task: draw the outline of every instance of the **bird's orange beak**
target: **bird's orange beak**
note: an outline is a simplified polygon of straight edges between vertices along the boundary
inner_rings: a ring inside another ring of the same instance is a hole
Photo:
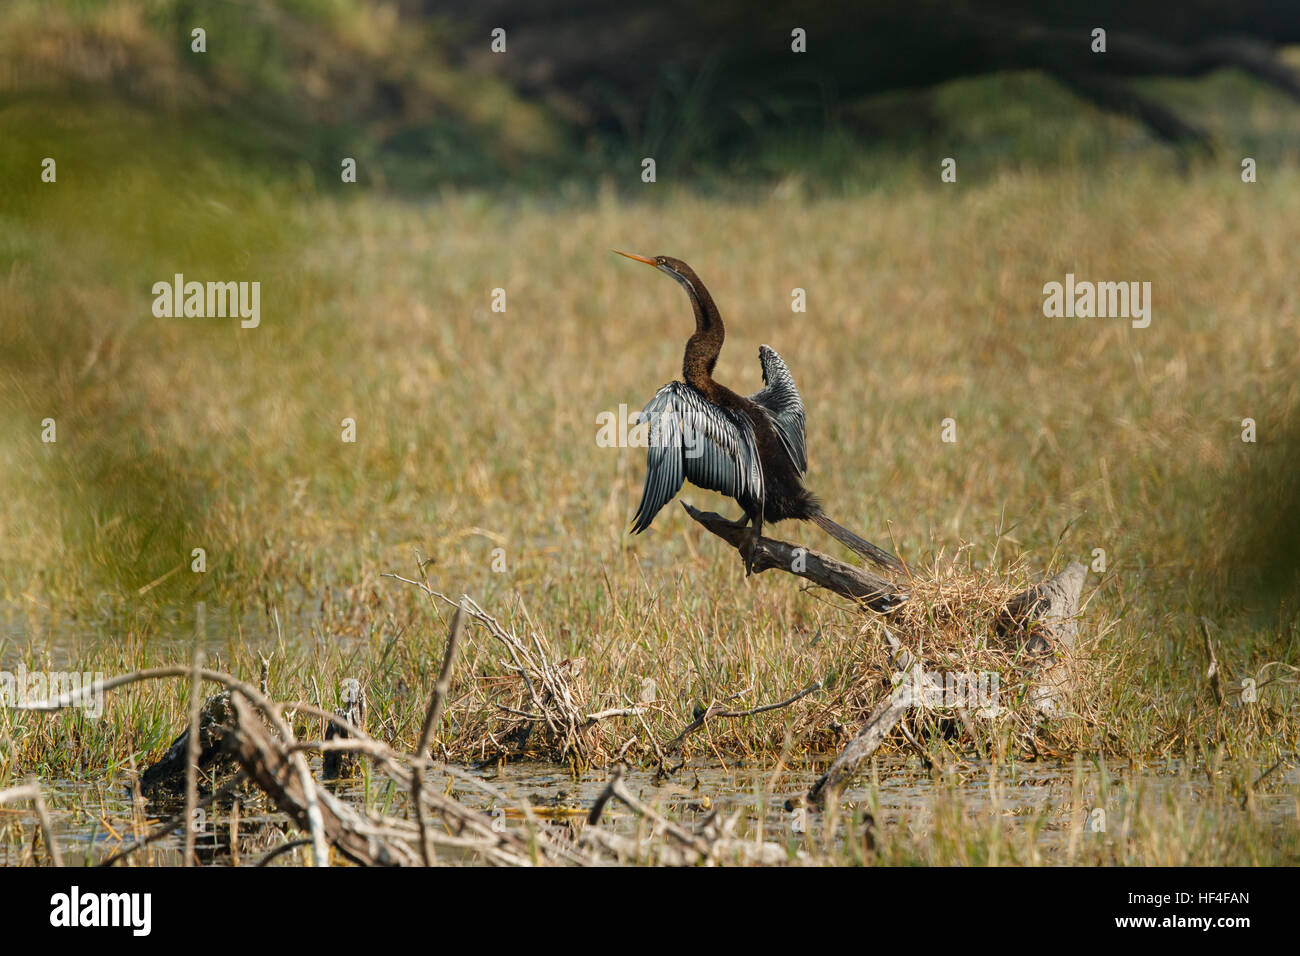
[[[657,268],[658,264],[654,259],[631,253],[618,250],[611,250],[618,254],[642,263],[650,265]]]

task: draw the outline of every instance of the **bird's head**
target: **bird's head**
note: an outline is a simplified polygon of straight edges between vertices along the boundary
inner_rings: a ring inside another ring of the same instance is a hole
[[[628,258],[654,267],[674,278],[691,292],[696,293],[699,283],[698,278],[689,265],[679,259],[667,256],[657,256],[652,258],[617,250],[613,250],[618,254]]]

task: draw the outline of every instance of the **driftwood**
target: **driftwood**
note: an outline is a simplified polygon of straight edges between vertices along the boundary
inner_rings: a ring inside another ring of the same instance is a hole
[[[414,848],[424,839],[459,853],[473,853],[497,865],[533,865],[541,863],[591,864],[600,862],[573,848],[567,840],[540,829],[533,829],[525,836],[501,828],[495,818],[466,807],[442,792],[422,792],[421,801],[441,818],[425,835],[412,820],[378,816],[353,810],[315,780],[303,755],[310,751],[344,751],[369,755],[403,791],[411,791],[411,756],[398,753],[330,711],[305,702],[276,702],[246,682],[221,672],[198,668],[200,678],[226,686],[229,721],[210,727],[222,753],[309,836],[276,849],[275,853],[309,845],[314,866],[328,865],[330,844],[351,861],[367,865],[418,865],[422,860]],[[14,710],[52,712],[76,705],[84,697],[148,680],[194,677],[195,667],[172,665],[128,673],[99,681],[43,701],[18,704]],[[344,724],[347,733],[326,741],[297,741],[282,712],[293,711]],[[118,860],[179,827],[186,817],[179,814],[105,863]],[[503,793],[475,777],[445,765],[444,771],[469,785],[489,791],[498,801],[509,802]],[[178,740],[168,752],[188,753],[188,738]],[[204,806],[232,792],[228,787],[199,802]],[[5,800],[31,796],[26,788],[20,792],[4,791]],[[523,803],[524,818],[532,828],[537,821]]]
[[[838,790],[861,762],[868,758],[882,745],[909,710],[923,704],[928,689],[943,687],[934,677],[924,674],[914,656],[886,629],[886,639],[891,651],[890,663],[895,672],[909,675],[892,692],[887,698],[876,706],[858,731],[823,775],[803,797],[786,800],[787,810],[793,810],[802,805],[819,805],[827,792]]]
[[[352,862],[368,865],[408,865],[417,861],[405,846],[376,834],[381,829],[329,794],[310,774],[303,775],[296,764],[301,748],[286,745],[281,733],[269,726],[263,712],[236,692],[226,691],[209,697],[198,711],[198,745],[188,728],[142,776],[142,792],[175,791],[185,786],[188,775],[202,769],[214,779],[231,773],[254,784],[305,833],[319,827],[322,839]],[[342,685],[343,705],[329,717],[325,741],[348,741],[363,733],[366,695],[359,681],[349,678]],[[359,759],[356,751],[324,748],[325,777],[346,773]],[[193,812],[189,807],[151,835],[149,843],[182,825]],[[213,793],[203,804],[233,792],[233,786]],[[311,838],[301,841],[301,845],[313,845]],[[295,846],[278,847],[277,854]]]
[[[461,784],[490,793],[498,811],[494,815],[465,806],[445,789],[420,787],[414,782],[431,768],[428,746],[450,683],[461,622],[454,619],[442,670],[429,707],[418,754],[401,754],[343,716],[307,702],[276,702],[260,690],[227,674],[192,665],[161,667],[117,676],[46,701],[21,705],[24,710],[48,712],[75,705],[82,696],[155,679],[186,679],[218,683],[226,688],[189,713],[197,735],[182,734],[148,773],[155,786],[185,778],[187,757],[196,752],[208,771],[221,764],[233,772],[234,781],[194,802],[203,808],[232,795],[236,787],[254,786],[305,835],[268,850],[257,865],[299,848],[311,848],[315,865],[329,865],[331,848],[342,858],[359,865],[404,866],[436,863],[434,852],[473,857],[495,865],[595,865],[632,862],[684,865],[731,863],[776,865],[808,859],[802,851],[792,854],[783,843],[755,841],[735,834],[739,813],[726,818],[715,812],[696,827],[672,821],[624,787],[618,770],[588,816],[588,824],[575,839],[570,827],[548,826],[523,799],[513,800],[490,783],[445,763],[438,768]],[[338,798],[311,774],[303,755],[315,751],[367,757],[422,809],[394,817],[359,809]],[[177,830],[190,820],[190,812],[182,811],[100,863],[110,867]],[[628,836],[600,825],[603,810],[614,799],[648,824]],[[708,719],[747,716],[787,706],[819,689],[816,683],[790,699],[745,710],[708,708],[686,732],[704,726]],[[297,740],[284,714],[321,718],[339,731],[322,740]],[[53,860],[58,858],[38,788],[34,784],[0,793],[0,803],[27,798],[35,803]],[[500,807],[514,805],[523,824],[519,830],[505,827]],[[364,687],[344,685],[345,701],[355,705],[364,699]],[[618,708],[616,713],[640,716],[640,708]],[[612,711],[585,716],[591,722],[613,715]],[[461,604],[472,617],[476,605],[464,598]],[[239,844],[232,834],[232,853]]]
[[[822,587],[861,603],[875,612],[887,613],[908,600],[908,591],[883,578],[815,551],[766,537],[760,537],[755,547],[753,568],[754,574],[771,569],[779,569],[804,578]],[[736,527],[727,519],[713,512],[702,512],[683,502],[683,506],[689,515],[708,530],[733,546],[743,555],[749,539],[749,529]]]
[[[231,700],[236,720],[223,740],[225,747],[259,788],[306,833],[319,826],[324,839],[350,861],[366,865],[409,865],[417,861],[405,844],[387,837],[378,826],[344,804],[310,778],[303,779],[295,772],[290,755],[281,743],[271,737],[263,721],[250,705],[236,694]]]
[[[293,732],[281,713],[286,705],[274,703],[260,690],[230,675],[200,667],[197,661],[193,666],[172,665],[136,671],[92,683],[43,701],[21,703],[11,708],[17,710],[48,713],[74,706],[83,699],[110,690],[144,681],[166,678],[184,678],[215,682],[241,695],[259,709],[280,739],[290,744],[294,741]],[[319,810],[309,793],[309,824],[314,864],[320,866],[327,865],[328,855],[320,824]],[[302,753],[295,747],[291,752],[292,768],[303,782],[311,779],[310,769]],[[172,746],[189,755],[189,738],[179,739]],[[315,712],[320,709],[307,706],[307,710]]]

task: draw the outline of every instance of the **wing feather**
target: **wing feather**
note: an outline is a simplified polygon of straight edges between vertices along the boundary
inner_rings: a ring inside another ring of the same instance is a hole
[[[679,491],[684,481],[733,497],[748,510],[756,507],[761,511],[763,496],[762,470],[752,425],[747,416],[714,404],[693,387],[680,382],[672,382],[660,389],[641,413],[639,422],[649,422],[646,478],[642,498],[633,522],[632,533],[644,532],[656,515]]]
[[[791,374],[781,357],[770,347],[762,345],[759,351],[765,387],[749,398],[766,409],[771,416],[777,432],[791,460],[800,474],[807,472],[806,441],[806,418],[803,404]]]

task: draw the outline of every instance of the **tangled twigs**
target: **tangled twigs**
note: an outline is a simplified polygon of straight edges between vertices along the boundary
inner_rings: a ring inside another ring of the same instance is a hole
[[[680,768],[680,764],[671,770],[664,766],[662,754],[674,754],[680,752],[680,746],[684,739],[701,728],[712,718],[743,718],[788,707],[800,700],[822,689],[824,684],[820,681],[816,681],[808,687],[784,700],[743,710],[733,710],[726,707],[726,701],[715,703],[697,713],[692,721],[679,734],[657,751],[661,754],[659,770],[661,774],[671,773]],[[741,695],[737,694],[729,697],[727,701],[735,699]]]
[[[536,749],[555,762],[584,767],[601,757],[602,752],[595,729],[603,719],[619,716],[631,716],[637,712],[635,708],[620,708],[590,713],[583,705],[586,695],[583,684],[584,659],[580,658],[554,661],[544,638],[531,632],[526,639],[509,630],[467,595],[456,601],[426,583],[389,572],[386,576],[421,589],[427,595],[457,609],[484,629],[506,651],[507,657],[501,664],[513,677],[506,683],[520,692],[513,706],[496,702],[496,708],[510,718],[504,727],[492,726],[486,735],[498,757],[509,757],[528,749]],[[501,741],[514,745],[511,749],[502,748]]]
[[[231,698],[237,719],[225,743],[249,776],[300,828],[311,832],[313,841],[325,839],[351,861],[367,865],[409,865],[416,860],[403,843],[390,838],[382,831],[387,828],[368,820],[342,803],[308,775],[304,780],[293,765],[306,759],[300,749],[286,749],[268,735],[264,725],[240,695]]]
[[[530,833],[528,838],[498,828],[490,816],[463,806],[450,796],[420,788],[420,802],[441,817],[442,826],[428,827],[424,835],[413,821],[354,811],[313,779],[304,756],[309,750],[358,752],[374,757],[381,769],[406,793],[412,791],[412,775],[425,769],[421,759],[418,771],[406,765],[412,758],[397,752],[339,716],[317,706],[301,702],[273,702],[254,687],[227,674],[200,668],[200,678],[228,687],[230,716],[220,746],[234,756],[242,771],[309,835],[315,861],[328,865],[327,843],[353,862],[369,865],[419,865],[423,858],[411,849],[427,840],[463,852],[477,853],[489,862],[506,865],[532,865],[536,863],[592,863],[593,859],[545,831]],[[97,682],[48,701],[20,704],[21,709],[48,712],[72,705],[85,696],[151,679],[193,677],[194,667],[177,665],[135,672]],[[297,742],[282,715],[290,709],[322,718],[340,726],[348,734],[325,741]]]
[[[221,684],[245,697],[264,713],[281,740],[292,744],[294,736],[282,713],[284,706],[276,704],[254,687],[229,675],[199,667],[171,666],[142,670],[95,682],[45,701],[18,703],[12,709],[40,712],[52,712],[72,706],[84,698],[126,685],[153,679],[182,677],[199,678]],[[314,787],[308,787],[312,777],[304,755],[294,752],[292,759],[292,766],[309,800],[307,819],[312,839],[314,865],[328,867],[328,854],[321,830],[319,810],[315,800]]]
[[[592,823],[578,840],[539,821],[525,801],[518,801],[527,830],[518,833],[500,825],[501,819],[462,805],[453,795],[414,782],[429,769],[428,754],[401,754],[336,713],[306,702],[275,702],[235,677],[199,667],[198,678],[223,685],[221,725],[209,721],[203,743],[231,756],[240,773],[234,782],[195,802],[203,807],[227,795],[246,780],[257,787],[309,837],[290,842],[263,858],[263,862],[298,847],[325,844],[349,861],[364,865],[417,865],[433,860],[433,848],[457,854],[471,854],[496,865],[593,865],[649,859],[672,865],[714,864],[719,862],[780,863],[790,860],[785,846],[735,838],[736,817],[723,821],[715,813],[695,829],[667,818],[623,785],[621,766],[588,817]],[[415,819],[373,813],[350,806],[300,770],[308,752],[364,754],[421,808]],[[178,665],[114,677],[55,700],[25,706],[44,711],[73,704],[84,694],[162,677],[194,679],[195,667]],[[292,736],[282,715],[289,710],[322,719],[342,731],[329,739],[300,741]],[[650,825],[635,836],[624,836],[597,825],[610,799],[615,799]],[[0,802],[32,798],[40,817],[52,860],[60,863],[38,788],[34,783],[0,793]],[[183,811],[103,863],[111,865],[187,823],[190,814]],[[454,625],[435,697],[445,699],[457,639]],[[505,795],[487,782],[447,766],[446,773],[505,802]],[[744,711],[716,710],[710,716],[739,716],[775,709],[816,690],[815,686],[789,700]],[[437,723],[438,706],[431,700],[429,726]],[[420,823],[426,810],[437,816],[438,824]],[[178,741],[172,748],[189,752],[189,741]]]

